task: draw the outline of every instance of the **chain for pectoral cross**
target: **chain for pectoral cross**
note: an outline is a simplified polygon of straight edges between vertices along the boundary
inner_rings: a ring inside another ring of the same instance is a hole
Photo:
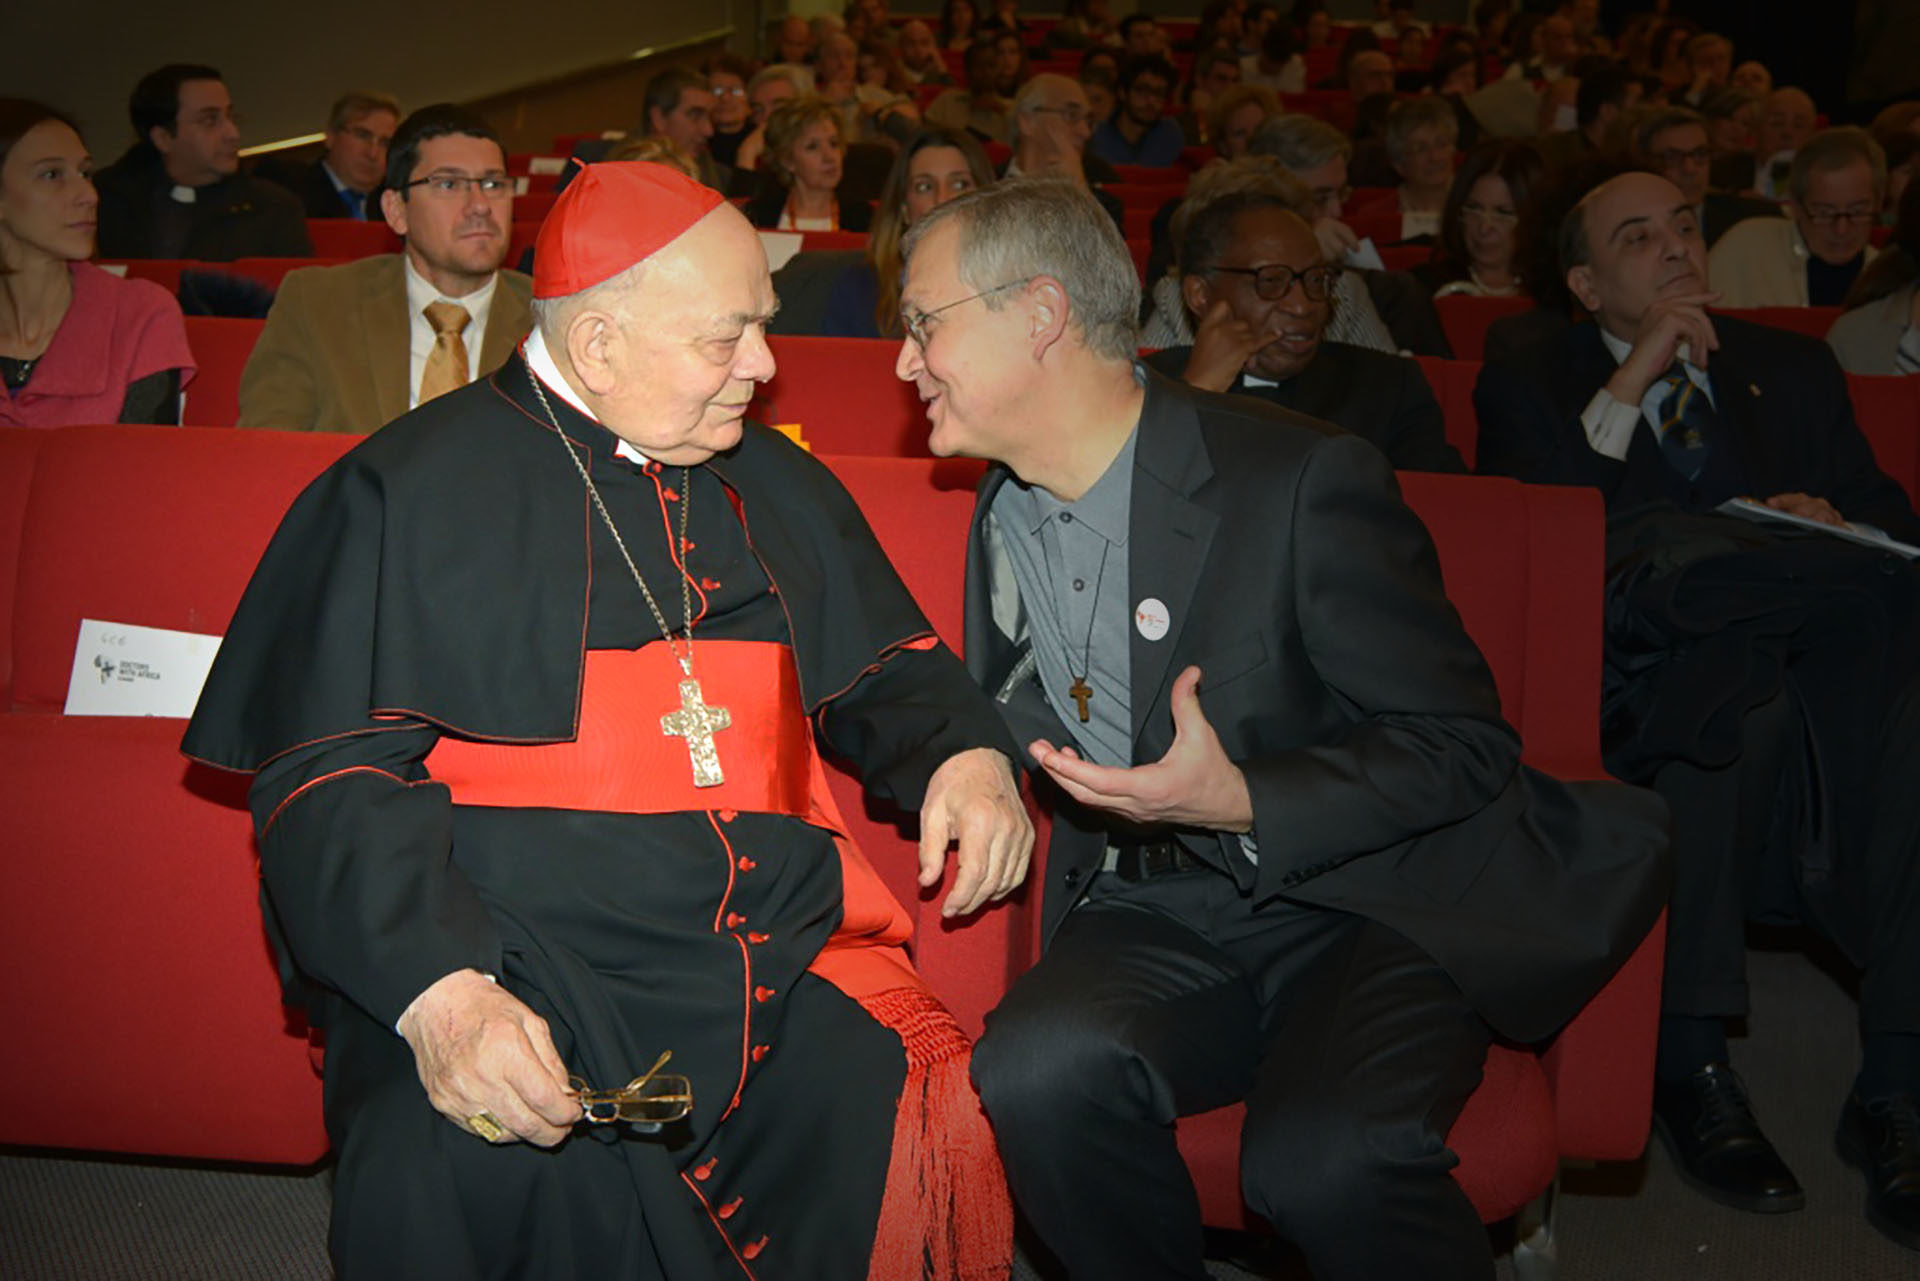
[[[681,574],[685,652],[682,652],[665,617],[628,550],[584,464],[560,426],[537,375],[529,371],[530,380],[552,427],[582,478],[587,491],[641,593],[684,677],[679,683],[680,710],[661,717],[662,734],[686,739],[695,787],[713,787],[724,782],[713,733],[730,726],[730,712],[723,707],[706,704],[701,687],[692,670],[694,624],[691,609],[692,580],[686,566],[688,518],[691,502],[690,468],[682,468],[677,554],[670,555]]]

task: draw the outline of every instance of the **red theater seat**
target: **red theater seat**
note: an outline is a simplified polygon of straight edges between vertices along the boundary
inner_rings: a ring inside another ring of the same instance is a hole
[[[340,218],[336,219],[307,219],[306,224],[315,257],[325,258],[356,259],[400,251],[403,242],[382,219],[362,220]]]
[[[1880,377],[1848,374],[1847,381],[1858,425],[1870,444],[1878,466],[1904,486],[1910,501],[1920,506],[1920,376]]]
[[[1738,309],[1717,309],[1717,313],[1754,323],[1784,329],[1823,341],[1844,310],[1838,306],[1802,307],[1769,307]]]
[[[239,386],[244,367],[265,324],[263,320],[190,316],[184,318],[189,345],[199,370],[186,392],[183,419],[188,426],[231,427],[237,423]]]
[[[774,378],[760,388],[752,415],[769,424],[798,424],[806,441],[816,453],[901,457],[926,457],[928,427],[922,402],[911,384],[901,382],[893,372],[901,348],[898,340],[774,335],[768,339],[778,367]]]
[[[1466,295],[1452,295],[1435,301],[1435,307],[1455,359],[1479,361],[1483,358],[1486,330],[1494,320],[1531,309],[1534,303],[1526,297],[1478,297]]]

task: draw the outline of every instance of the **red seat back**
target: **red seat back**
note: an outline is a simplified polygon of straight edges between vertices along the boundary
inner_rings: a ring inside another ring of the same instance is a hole
[[[199,370],[185,393],[183,422],[193,426],[232,427],[238,422],[238,390],[244,369],[265,323],[261,320],[217,317],[185,316],[186,335]]]
[[[347,218],[310,219],[306,225],[315,256],[350,260],[401,251],[402,241],[383,220],[377,218],[365,221]]]
[[[1784,329],[1823,341],[1844,310],[1837,306],[1808,306],[1804,307],[1769,307],[1734,309],[1718,309],[1720,314],[1758,324]]]
[[[1435,307],[1455,359],[1476,361],[1483,360],[1486,331],[1495,319],[1529,310],[1534,305],[1531,299],[1524,297],[1485,297],[1457,294],[1435,300]]]
[[[1870,444],[1878,466],[1904,486],[1910,501],[1920,505],[1920,376],[1879,377],[1848,374],[1847,381],[1857,423]]]
[[[39,445],[45,434],[41,429],[19,428],[0,428],[0,711],[11,705],[14,635],[14,605],[23,526]]]
[[[775,335],[768,338],[778,367],[774,378],[759,389],[752,413],[769,424],[798,424],[807,443],[816,453],[926,458],[928,425],[922,403],[913,386],[898,379],[893,372],[900,350],[899,340]]]

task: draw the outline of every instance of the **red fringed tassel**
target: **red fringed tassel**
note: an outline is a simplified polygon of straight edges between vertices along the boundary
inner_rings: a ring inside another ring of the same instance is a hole
[[[901,1037],[908,1063],[867,1281],[1002,1281],[1010,1275],[1012,1260],[1012,1207],[992,1133],[968,1078],[969,1042],[949,1013],[926,990],[897,987],[860,1000],[869,1014]]]

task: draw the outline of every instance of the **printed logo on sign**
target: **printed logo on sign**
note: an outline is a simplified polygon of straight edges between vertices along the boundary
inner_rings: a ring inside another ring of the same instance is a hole
[[[103,684],[109,681],[113,676],[116,665],[113,661],[102,655],[96,655],[93,661],[94,666],[100,672],[100,680]]]

